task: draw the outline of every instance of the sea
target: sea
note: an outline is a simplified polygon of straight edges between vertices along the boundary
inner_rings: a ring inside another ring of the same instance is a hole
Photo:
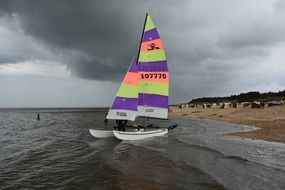
[[[68,190],[83,189],[89,190],[102,189],[198,189],[259,189],[281,189],[285,189],[285,145],[281,143],[276,143],[253,139],[246,139],[238,137],[233,137],[223,134],[232,132],[253,130],[253,127],[226,123],[199,118],[186,118],[172,117],[168,120],[161,121],[157,120],[149,120],[163,126],[175,123],[179,126],[171,131],[166,135],[137,141],[121,141],[115,138],[96,139],[90,135],[88,129],[99,129],[112,130],[115,125],[112,121],[104,123],[106,110],[97,108],[48,108],[44,109],[0,109],[0,190],[21,189],[25,190],[36,189],[64,189]],[[37,114],[41,115],[39,121],[37,118]]]

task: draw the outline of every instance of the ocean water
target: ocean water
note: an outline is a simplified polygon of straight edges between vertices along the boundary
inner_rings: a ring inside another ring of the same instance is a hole
[[[138,141],[120,141],[114,138],[96,139],[89,134],[88,129],[112,129],[114,123],[110,122],[106,126],[103,121],[106,113],[103,109],[0,109],[0,189],[145,189],[285,189],[285,145],[280,143],[270,143],[262,141],[225,136],[221,134],[228,132],[251,130],[252,127],[243,126],[201,119],[170,118],[170,121],[163,121],[161,125],[166,125],[172,122],[177,123],[179,126],[167,135]],[[37,120],[37,113],[40,113],[41,120]]]

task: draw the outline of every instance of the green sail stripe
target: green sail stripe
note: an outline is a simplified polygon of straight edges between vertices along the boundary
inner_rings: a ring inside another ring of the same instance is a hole
[[[167,96],[168,96],[169,92],[169,84],[166,83],[162,83],[150,81],[141,81],[139,87],[139,93],[154,94],[162,95]]]
[[[146,32],[147,31],[155,28],[155,26],[150,16],[148,14],[145,27],[144,32]]]
[[[130,85],[122,84],[119,89],[116,96],[130,98],[138,98],[138,86],[132,85]]]
[[[146,62],[161,61],[166,60],[166,58],[164,50],[151,50],[153,51],[140,52],[139,58],[139,62]]]

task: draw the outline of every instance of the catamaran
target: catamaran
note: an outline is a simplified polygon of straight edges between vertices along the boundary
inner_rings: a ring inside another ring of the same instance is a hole
[[[109,120],[125,120],[134,121],[139,117],[145,118],[143,123],[135,126],[137,127],[127,127],[127,131],[121,131],[117,129],[108,131],[89,129],[92,136],[99,138],[104,138],[114,136],[119,139],[124,140],[137,140],[157,136],[161,136],[167,134],[169,129],[176,127],[176,125],[173,125],[167,128],[151,124],[146,124],[145,119],[146,118],[168,119],[168,107],[169,85],[169,73],[163,43],[153,22],[150,16],[146,14],[142,35],[137,55],[133,58],[128,70],[121,84],[111,107],[106,117]]]

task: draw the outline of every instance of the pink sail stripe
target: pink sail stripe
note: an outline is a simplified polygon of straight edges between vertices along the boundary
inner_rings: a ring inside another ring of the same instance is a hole
[[[139,76],[137,72],[127,72],[126,76],[124,78],[122,83],[124,84],[131,85],[138,85],[139,83]]]

